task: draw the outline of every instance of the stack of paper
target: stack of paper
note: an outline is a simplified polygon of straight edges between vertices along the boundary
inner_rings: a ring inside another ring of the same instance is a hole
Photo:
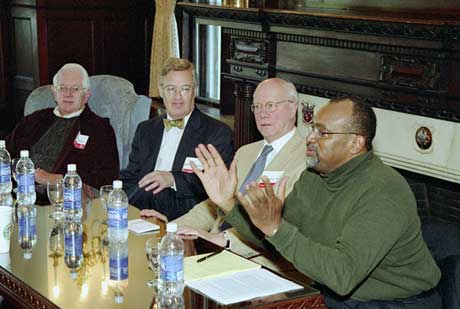
[[[184,260],[184,275],[185,283],[197,280],[230,274],[237,272],[261,268],[261,265],[241,257],[224,249],[222,252],[209,258],[200,263],[196,262],[201,258],[210,254],[205,254],[186,257]]]
[[[184,259],[185,282],[187,286],[198,291],[219,303],[226,305],[264,296],[286,292],[303,288],[302,286],[278,276],[268,270],[262,269],[260,265],[227,251],[224,251],[200,263],[196,261],[205,255],[188,257]]]
[[[133,231],[137,233],[143,233],[160,229],[161,228],[157,225],[142,219],[134,219],[128,221],[128,229]]]

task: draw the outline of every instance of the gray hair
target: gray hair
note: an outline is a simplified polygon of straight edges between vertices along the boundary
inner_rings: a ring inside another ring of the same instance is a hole
[[[285,86],[288,93],[288,96],[294,100],[297,103],[299,99],[299,96],[297,91],[296,88],[292,82],[286,81],[285,82]]]
[[[83,79],[82,80],[82,87],[87,90],[91,89],[90,88],[90,81],[89,76],[85,68],[79,64],[75,63],[67,63],[59,69],[59,71],[54,75],[53,80],[53,86],[56,87],[58,86],[59,82],[60,75],[64,70],[69,69],[78,69],[81,71]]]

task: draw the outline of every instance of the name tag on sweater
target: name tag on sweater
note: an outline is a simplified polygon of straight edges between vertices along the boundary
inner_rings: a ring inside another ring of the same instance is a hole
[[[264,176],[265,176],[269,179],[271,186],[274,186],[282,177],[284,173],[283,171],[264,171],[261,177]],[[265,186],[265,185],[261,178],[259,180],[259,188],[264,188]]]
[[[76,137],[73,144],[75,148],[80,149],[85,149],[87,142],[89,138],[89,136],[88,135],[84,135],[79,132]]]
[[[192,170],[191,162],[193,162],[197,168],[198,167],[201,170],[203,170],[203,167],[201,163],[198,158],[192,157],[187,157],[184,163],[182,170],[182,172],[191,173],[193,173],[193,168]]]

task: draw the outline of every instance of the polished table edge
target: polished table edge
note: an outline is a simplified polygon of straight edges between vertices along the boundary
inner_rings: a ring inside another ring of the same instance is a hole
[[[327,309],[322,294],[317,294],[315,295],[311,295],[283,301],[278,301],[274,303],[266,304],[262,304],[259,306],[250,306],[251,309],[281,309],[294,308],[317,309]]]
[[[26,284],[2,267],[0,267],[0,289],[1,295],[14,305],[19,306],[22,308],[60,308],[48,299],[39,293],[34,289]]]

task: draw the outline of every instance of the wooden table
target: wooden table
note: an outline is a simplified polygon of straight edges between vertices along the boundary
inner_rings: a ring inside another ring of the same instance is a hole
[[[78,271],[76,280],[71,278],[69,269],[64,262],[64,244],[57,251],[56,246],[50,245],[50,234],[55,235],[59,228],[55,225],[55,221],[49,218],[52,207],[36,207],[36,229],[37,241],[32,250],[32,257],[28,259],[24,258],[24,253],[18,241],[18,228],[16,223],[13,228],[10,253],[0,254],[0,294],[18,307],[43,308],[139,308],[156,307],[156,295],[154,289],[147,287],[146,281],[152,277],[152,272],[148,269],[145,254],[145,241],[153,235],[139,235],[130,232],[128,243],[128,287],[124,294],[123,304],[116,304],[114,300],[114,294],[108,286],[108,263],[107,248],[102,241],[106,232],[106,225],[102,223],[107,215],[97,199],[87,204],[87,210],[83,218],[83,247],[84,263]],[[304,290],[272,296],[224,307],[217,304],[206,297],[186,288],[184,292],[185,308],[325,308],[322,296],[312,288],[307,286]],[[186,254],[195,254],[194,243],[189,240],[186,244]],[[129,219],[139,218],[138,210],[133,207],[129,207]],[[164,224],[158,222],[161,227],[160,233],[164,233]]]

